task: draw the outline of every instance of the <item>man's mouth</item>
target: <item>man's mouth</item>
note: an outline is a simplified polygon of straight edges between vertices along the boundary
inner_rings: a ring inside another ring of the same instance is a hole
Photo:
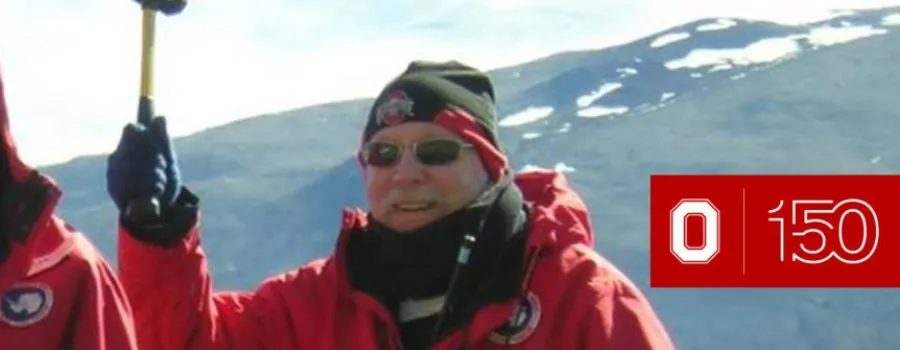
[[[435,202],[430,202],[426,203],[397,203],[393,205],[394,209],[401,212],[418,212],[425,211],[431,209],[435,206]]]

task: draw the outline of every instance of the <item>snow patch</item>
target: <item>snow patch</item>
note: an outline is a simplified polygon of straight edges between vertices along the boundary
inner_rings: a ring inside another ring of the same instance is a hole
[[[554,167],[554,170],[558,172],[574,172],[575,168],[568,165],[562,162],[558,162]]]
[[[535,165],[532,164],[528,164],[521,168],[519,172],[545,171],[551,171],[550,169]],[[572,172],[576,170],[573,167],[569,166],[562,162],[558,162],[554,167],[552,171],[561,172]]]
[[[499,122],[500,127],[507,127],[518,126],[534,122],[547,117],[554,111],[554,107],[529,107],[524,110],[506,117]]]
[[[666,104],[662,104],[650,105],[642,105],[643,107],[638,110],[644,113],[648,113],[657,110],[661,108]]]
[[[672,100],[676,95],[675,93],[671,92],[662,93],[658,102],[653,104],[645,103],[638,106],[633,110],[644,113],[651,112],[658,109],[670,104]]]
[[[662,35],[650,43],[650,48],[658,48],[676,42],[689,38],[690,34],[686,32],[679,32],[675,33],[670,33]]]
[[[701,78],[703,75],[700,73],[691,73],[690,76],[692,78]]]
[[[817,47],[836,45],[864,38],[888,33],[886,29],[869,26],[854,26],[848,22],[841,27],[827,26],[814,28],[807,34],[775,38],[762,39],[743,48],[729,49],[695,49],[691,51],[684,57],[666,62],[665,66],[670,70],[687,69],[696,69],[708,66],[713,66],[710,72],[725,70],[740,66],[769,63],[792,57],[802,50],[797,40],[805,40]],[[893,19],[900,25],[900,13]]]
[[[543,134],[539,133],[530,132],[522,135],[522,138],[527,140],[530,139],[534,139],[539,137]]]
[[[580,97],[576,100],[576,104],[580,107],[585,107],[589,106],[595,102],[595,101],[612,92],[619,89],[623,86],[621,83],[615,82],[613,83],[606,83],[602,85],[596,90],[586,95]]]
[[[559,133],[564,133],[568,132],[571,128],[571,123],[567,122],[566,122],[556,131]]]
[[[744,73],[741,73],[734,75],[729,78],[732,80],[737,80],[745,78],[747,75]]]
[[[879,156],[875,156],[869,161],[873,164],[877,164],[881,161],[881,157]]]
[[[621,106],[617,107],[608,107],[596,106],[579,110],[576,114],[578,117],[587,118],[594,118],[605,117],[607,116],[612,117],[626,113],[630,110],[628,107]]]
[[[716,22],[699,25],[696,29],[696,31],[701,32],[723,30],[735,26],[737,22],[727,19],[718,19]]]
[[[882,25],[887,26],[895,26],[900,25],[900,13],[895,13],[893,14],[889,14],[882,18],[881,23]]]
[[[858,26],[834,27],[828,26],[815,28],[811,30],[809,34],[805,36],[810,43],[816,46],[828,46],[845,43],[856,40],[872,36],[885,34],[889,31],[881,28],[875,28],[868,26]]]
[[[616,72],[619,73],[619,78],[623,78],[628,76],[631,75],[635,75],[639,72],[634,68],[628,67],[624,68],[620,68],[616,69]]]
[[[670,70],[675,70],[687,68],[694,69],[706,66],[713,66],[727,64],[734,66],[744,66],[754,64],[773,62],[797,54],[801,49],[799,45],[791,36],[783,38],[772,38],[759,40],[743,48],[733,49],[695,49],[691,51],[684,57],[666,62],[665,66]]]
[[[710,74],[712,72],[727,70],[734,68],[731,64],[726,64],[720,64],[715,66],[709,70]]]
[[[546,171],[550,169],[543,168],[535,165],[529,164],[527,164],[520,169],[519,172],[525,172],[542,171]]]

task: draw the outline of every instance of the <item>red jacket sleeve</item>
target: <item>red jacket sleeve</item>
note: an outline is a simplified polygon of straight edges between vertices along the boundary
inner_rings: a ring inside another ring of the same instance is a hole
[[[120,228],[119,253],[120,276],[134,311],[138,341],[141,349],[168,350],[258,349],[266,347],[267,338],[259,335],[266,329],[265,318],[258,316],[266,313],[267,300],[275,299],[269,296],[275,283],[264,284],[258,291],[245,293],[227,292],[213,293],[211,279],[206,257],[200,245],[198,227],[196,223],[183,240],[170,247],[162,247],[144,242],[134,238],[124,228]]]
[[[82,288],[73,320],[71,324],[73,328],[72,350],[138,350],[132,315],[132,311],[120,284],[114,273],[106,261],[96,255],[90,265],[90,271],[82,281]]]
[[[619,272],[616,272],[605,278],[596,278],[588,282],[594,292],[580,324],[581,339],[582,345],[579,349],[615,350],[619,349],[640,350],[674,350],[675,348],[668,333],[647,299],[631,281]]]

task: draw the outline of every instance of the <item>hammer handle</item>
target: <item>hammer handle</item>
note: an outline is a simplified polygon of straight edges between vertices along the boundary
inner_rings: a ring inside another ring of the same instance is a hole
[[[155,41],[155,26],[156,10],[144,7],[142,10],[142,47],[141,64],[140,87],[140,96],[138,105],[137,122],[145,126],[149,125],[155,113],[153,103],[153,70],[154,66],[153,61],[154,55],[153,53]],[[128,203],[125,215],[134,220],[140,222],[154,221],[160,217],[160,206],[158,198],[152,197],[136,199]]]

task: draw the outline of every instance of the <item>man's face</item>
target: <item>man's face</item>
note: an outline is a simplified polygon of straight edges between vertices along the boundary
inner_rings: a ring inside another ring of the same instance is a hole
[[[443,165],[426,165],[413,154],[414,144],[420,144],[420,154],[437,149],[448,149],[446,140],[465,145],[464,141],[455,134],[437,124],[425,122],[408,122],[385,128],[373,135],[369,144],[395,145],[400,147],[400,153],[396,161],[387,166],[366,165],[366,189],[368,202],[375,219],[397,232],[409,232],[445,216],[467,205],[481,192],[488,182],[488,176],[474,147],[462,147],[457,158],[453,161]],[[444,140],[443,147],[424,147],[422,141]]]

